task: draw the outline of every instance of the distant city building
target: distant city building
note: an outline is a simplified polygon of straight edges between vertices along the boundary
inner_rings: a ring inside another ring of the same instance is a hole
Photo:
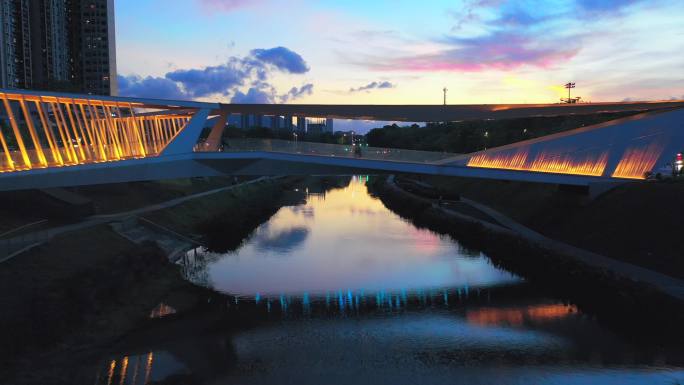
[[[323,134],[327,133],[332,134],[333,132],[333,119],[317,118],[308,118],[307,121],[307,133],[312,134]]]
[[[348,136],[352,136],[356,135],[356,132],[352,130],[348,130],[350,131],[338,131],[334,133],[337,135]]]
[[[300,116],[296,116],[296,122],[297,120],[296,127],[296,132],[302,134],[307,132],[306,127],[307,129],[307,126],[306,117]]]
[[[0,0],[0,86],[7,88],[42,89],[47,90],[76,92],[89,94],[116,95],[117,91],[114,10],[114,0]]]

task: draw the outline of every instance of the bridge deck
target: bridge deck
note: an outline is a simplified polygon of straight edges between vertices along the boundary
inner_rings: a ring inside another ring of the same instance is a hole
[[[480,105],[438,106],[242,105],[91,96],[0,89],[0,116],[4,117],[0,131],[0,191],[34,188],[216,175],[241,175],[334,174],[403,172],[581,185],[629,179],[643,179],[644,174],[684,149],[684,101],[585,104],[577,105]],[[619,120],[466,155],[436,152],[350,146],[277,140],[231,139],[226,147],[219,148],[227,116],[232,113],[284,116],[318,116],[365,119],[422,121],[508,118],[627,110],[658,110],[664,113],[646,113],[624,120]],[[211,116],[218,116],[206,140],[199,141]]]

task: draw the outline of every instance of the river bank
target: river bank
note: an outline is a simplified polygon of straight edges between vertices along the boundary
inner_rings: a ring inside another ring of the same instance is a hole
[[[676,335],[671,335],[674,346],[631,342],[607,324],[599,324],[594,313],[586,312],[539,284],[535,284],[493,263],[484,251],[466,246],[462,240],[415,227],[368,193],[365,175],[333,188],[299,182],[289,191],[304,197],[299,203],[284,207],[254,231],[237,250],[225,253],[204,251],[189,254],[190,279],[233,297],[219,299],[214,309],[161,320],[112,346],[108,355],[102,356],[99,370],[90,373],[91,384],[137,384],[144,378],[159,384],[193,384],[254,383],[265,384],[330,382],[344,384],[452,384],[455,380],[470,384],[559,384],[571,379],[571,383],[649,383],[666,385],[681,382],[684,359]]]
[[[238,247],[242,241],[259,224],[265,221],[279,209],[284,202],[282,198],[286,191],[297,178],[288,177],[273,179],[268,178],[241,188],[214,194],[204,199],[192,200],[177,206],[148,213],[143,215],[145,219],[168,228],[196,240],[211,250],[218,250],[225,251]]]
[[[411,175],[402,178],[428,184],[443,194],[457,194],[484,204],[497,210],[530,228],[551,238],[615,259],[648,268],[684,280],[684,243],[681,229],[684,216],[684,207],[681,203],[681,198],[684,194],[684,181],[645,182],[641,181],[625,183],[593,199],[589,198],[583,191],[554,185],[462,178]]]
[[[387,184],[384,178],[376,178],[369,183],[369,190],[381,199],[386,206],[418,226],[453,237],[465,246],[485,251],[496,264],[525,277],[533,284],[550,288],[562,298],[566,298],[588,313],[596,315],[600,322],[604,322],[637,340],[651,340],[659,337],[663,343],[671,342],[673,334],[682,337],[681,325],[684,319],[681,302],[660,292],[653,287],[624,278],[605,269],[598,269],[578,262],[573,258],[546,249],[524,240],[512,231],[498,231],[487,225],[458,216],[450,215],[434,205],[430,199],[422,198]]]
[[[472,244],[467,234],[455,240],[415,226],[386,208],[380,200],[368,194],[365,176],[350,179],[310,178],[289,182],[285,180],[258,181],[252,186],[237,186],[232,195],[220,192],[168,208],[146,213],[171,230],[209,242],[198,226],[211,220],[220,228],[213,236],[221,238],[232,233],[243,234],[237,250],[226,252],[199,251],[188,256],[206,288],[189,283],[185,274],[151,243],[133,245],[107,224],[62,235],[19,259],[0,278],[8,281],[0,295],[4,309],[21,309],[6,317],[1,338],[14,344],[9,360],[2,360],[1,379],[14,385],[43,384],[169,384],[248,383],[319,383],[321,378],[340,379],[340,383],[378,383],[379,374],[391,373],[391,383],[453,383],[453,378],[480,378],[472,383],[538,383],[558,375],[589,376],[589,381],[607,377],[669,385],[668,378],[678,379],[682,358],[676,333],[669,336],[675,347],[655,344],[632,344],[596,322],[595,314],[566,301],[535,280],[525,281]],[[269,209],[250,209],[270,196],[283,207],[272,216]],[[243,233],[234,225],[259,222],[237,215],[263,215],[263,223]],[[192,217],[183,213],[198,209]],[[262,193],[253,190],[263,183]]]
[[[183,277],[178,266],[171,263],[165,253],[153,242],[135,244],[120,235],[109,225],[103,224],[59,235],[47,243],[5,263],[0,271],[0,306],[7,310],[0,314],[0,371],[3,381],[14,384],[77,383],[67,368],[65,360],[83,359],[83,365],[97,365],[89,356],[113,343],[121,337],[150,324],[152,318],[171,309],[180,314],[197,314],[225,296],[189,283]],[[256,226],[269,218],[277,208],[288,185],[288,179],[262,181],[188,201],[173,208],[165,208],[145,215],[187,235],[197,237],[202,225],[216,216],[241,219],[223,222],[221,230],[233,240],[246,238]]]

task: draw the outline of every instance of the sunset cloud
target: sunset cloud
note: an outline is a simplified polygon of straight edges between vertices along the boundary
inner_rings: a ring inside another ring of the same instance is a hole
[[[314,86],[311,82],[300,87],[292,87],[288,93],[280,97],[281,102],[283,103],[300,98],[301,97],[313,94],[313,90]]]
[[[162,77],[142,77],[135,75],[119,76],[119,93],[124,96],[178,99],[192,99],[208,97],[214,95],[230,96],[235,103],[273,103],[277,100],[284,101],[292,100],[313,93],[313,84],[306,84],[301,87],[292,87],[286,94],[278,95],[275,89],[268,81],[275,70],[293,74],[302,74],[309,71],[309,67],[299,54],[284,47],[276,47],[269,49],[254,49],[245,57],[231,57],[223,64],[200,68],[180,69],[167,73]],[[241,91],[239,87],[250,86],[246,91]]]
[[[262,2],[261,0],[196,0],[199,4],[201,6],[207,10],[212,11],[233,11],[237,9],[253,5]]]
[[[471,38],[461,38],[451,37],[443,40],[447,48],[432,54],[398,57],[384,61],[380,60],[368,63],[369,67],[376,70],[389,71],[449,71],[476,72],[492,70],[507,71],[512,70],[525,66],[548,68],[574,57],[579,50],[579,44],[571,40],[547,42],[521,35],[509,33],[496,33],[491,35]]]
[[[656,0],[457,0],[431,0],[428,7],[419,2],[398,2],[394,0],[319,2],[272,0],[193,0],[173,2],[160,8],[160,2],[116,2],[118,23],[127,27],[117,29],[117,63],[121,75],[121,94],[206,100],[240,100],[281,103],[304,99],[312,103],[387,103],[391,104],[442,103],[444,86],[450,89],[450,103],[476,103],[557,102],[564,92],[553,86],[577,81],[576,95],[586,100],[665,99],[683,94],[684,42],[684,9],[678,1]],[[511,83],[508,77],[529,80],[529,84]]]
[[[251,54],[259,61],[270,64],[281,70],[291,73],[298,74],[302,74],[309,71],[309,67],[301,55],[283,46],[269,49],[256,49],[251,51]]]
[[[349,92],[357,92],[368,91],[376,89],[390,89],[395,87],[395,85],[388,81],[375,81],[366,85],[355,88],[350,88]]]

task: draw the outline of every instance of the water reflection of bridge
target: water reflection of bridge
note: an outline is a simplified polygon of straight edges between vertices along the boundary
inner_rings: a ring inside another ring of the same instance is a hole
[[[684,144],[682,101],[559,105],[381,106],[242,105],[105,97],[10,90],[0,90],[6,125],[0,132],[0,190],[11,190],[202,176],[233,175],[339,175],[404,172],[577,185],[586,185],[630,179],[642,179],[645,172],[668,161]],[[449,121],[473,119],[491,119],[623,111],[656,111],[468,155],[376,148],[366,148],[360,153],[344,146],[270,140],[233,140],[221,149],[221,138],[226,121],[231,114],[255,114],[263,116],[351,118],[408,121]],[[206,130],[210,117],[217,117]]]
[[[239,375],[241,370],[256,364],[242,361],[254,358],[254,349],[265,349],[264,341],[272,341],[273,346],[283,343],[272,339],[273,326],[296,339],[331,338],[331,342],[344,336],[351,338],[370,338],[376,341],[387,338],[420,338],[411,334],[412,325],[431,324],[439,320],[441,326],[424,336],[421,331],[413,331],[425,338],[442,333],[457,336],[458,344],[452,345],[444,343],[441,349],[429,354],[450,356],[448,362],[468,362],[473,359],[482,364],[494,361],[498,365],[533,363],[540,366],[559,365],[651,365],[651,352],[640,350],[618,342],[597,325],[593,325],[572,305],[546,300],[537,296],[535,288],[523,283],[493,287],[468,287],[412,291],[400,291],[364,293],[362,298],[360,292],[331,292],[318,297],[313,295],[228,297],[213,312],[184,316],[177,321],[169,320],[130,341],[125,341],[116,351],[125,353],[105,359],[100,366],[98,383],[143,384],[142,378],[161,380],[163,376],[193,374],[193,379],[214,380]],[[674,365],[684,362],[682,357],[661,352],[663,361]],[[256,338],[260,343],[250,344],[250,355],[239,348],[246,338]],[[363,336],[353,337],[358,325],[363,325]],[[522,353],[528,337],[534,348]],[[572,341],[572,346],[565,346],[565,338]],[[164,338],[156,331],[162,327]]]

